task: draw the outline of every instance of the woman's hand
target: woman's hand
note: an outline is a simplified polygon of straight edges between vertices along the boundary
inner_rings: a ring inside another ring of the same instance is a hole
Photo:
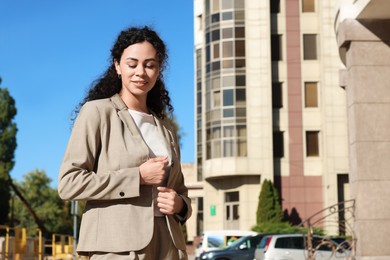
[[[166,168],[168,165],[168,157],[164,156],[166,157],[160,157],[152,158],[140,165],[139,169],[140,175],[140,184],[147,185],[158,185],[164,180],[166,173]]]
[[[165,214],[170,215],[181,213],[182,209],[183,209],[184,203],[183,199],[177,194],[175,190],[165,187],[157,187],[158,191],[157,204],[161,213]]]

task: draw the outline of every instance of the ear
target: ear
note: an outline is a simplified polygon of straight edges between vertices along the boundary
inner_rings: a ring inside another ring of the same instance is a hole
[[[115,59],[114,58],[114,63],[116,71],[118,75],[121,75],[121,72],[119,62]]]

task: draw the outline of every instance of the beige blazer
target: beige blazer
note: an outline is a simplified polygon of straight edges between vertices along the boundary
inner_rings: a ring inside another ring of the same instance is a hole
[[[59,173],[58,184],[58,191],[61,198],[65,200],[87,200],[86,207],[82,217],[79,241],[77,249],[78,253],[95,251],[108,252],[122,252],[139,250],[147,246],[152,238],[153,232],[154,216],[152,194],[152,186],[140,185],[139,166],[149,158],[149,149],[140,134],[132,118],[120,96],[116,94],[110,98],[87,102],[82,108],[74,125]],[[174,215],[165,216],[174,244],[178,249],[185,250],[185,244],[180,221],[185,222],[191,215],[191,205],[181,169],[179,147],[175,133],[165,122],[156,118],[158,128],[164,138],[171,164],[166,186],[173,189],[183,198],[188,210],[184,218]]]

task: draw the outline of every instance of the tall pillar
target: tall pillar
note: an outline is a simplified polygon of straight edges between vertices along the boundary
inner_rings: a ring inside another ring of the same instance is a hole
[[[350,19],[342,21],[337,32],[337,39],[341,55],[346,67],[341,73],[341,78],[344,82],[347,95],[348,129],[349,133],[350,179],[351,195],[356,204],[355,213],[354,231],[357,239],[355,246],[357,259],[361,260],[372,259],[378,260],[390,259],[390,123],[390,20],[379,20],[361,21]]]

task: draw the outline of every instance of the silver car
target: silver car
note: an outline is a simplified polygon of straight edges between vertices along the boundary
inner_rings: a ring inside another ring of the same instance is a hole
[[[255,251],[254,258],[256,260],[272,260],[276,259],[291,260],[306,260],[310,252],[307,249],[307,238],[302,234],[276,234],[265,236],[260,242]],[[312,242],[312,256],[317,260],[339,260],[351,255],[351,251],[347,249],[343,246],[329,239],[325,239],[319,236],[314,236]]]

